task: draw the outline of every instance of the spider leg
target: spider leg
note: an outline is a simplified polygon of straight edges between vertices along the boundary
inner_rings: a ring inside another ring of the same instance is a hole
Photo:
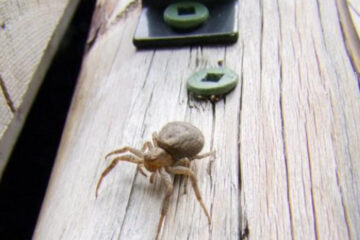
[[[145,152],[147,149],[152,150],[153,148],[153,146],[151,142],[150,141],[146,141],[143,145],[142,149],[140,150],[143,152]]]
[[[172,180],[169,174],[163,169],[161,169],[160,172],[161,178],[163,179],[167,189],[167,191],[163,201],[162,209],[160,219],[158,224],[157,233],[156,239],[158,239],[162,226],[164,218],[168,210],[170,199],[170,198],[173,193],[173,187]]]
[[[126,153],[124,152],[129,152],[135,155],[140,158],[143,158],[144,155],[143,152],[137,149],[130,147],[126,146],[128,147],[124,147],[113,151],[109,153],[105,156],[105,159],[112,155],[117,154]]]
[[[158,147],[158,136],[157,132],[155,132],[152,134],[152,138],[154,146],[154,147]]]
[[[183,166],[189,168],[190,166],[190,161],[194,160],[201,159],[211,156],[215,156],[215,151],[212,151],[207,153],[199,155],[198,155],[188,158],[183,158],[177,161],[175,165],[176,166]],[[187,189],[188,177],[186,174],[184,177],[184,194],[187,194]]]
[[[190,166],[190,161],[189,159],[185,157],[186,158],[179,159],[175,164],[175,166],[183,166],[189,168]],[[184,194],[187,194],[187,187],[188,181],[188,177],[186,174],[184,177]]]
[[[182,158],[176,161],[174,165],[175,166],[186,166],[190,164],[190,162],[189,158],[185,157],[183,158]]]
[[[137,163],[137,169],[143,176],[147,177],[147,175],[144,171],[144,164],[143,163],[139,163],[138,165]]]
[[[202,199],[197,183],[197,181],[196,177],[192,171],[188,168],[181,166],[177,166],[175,167],[167,167],[166,169],[169,173],[182,175],[186,175],[191,178],[190,179],[192,183],[192,186],[194,190],[196,196],[208,219],[209,224],[211,224],[211,219],[209,214]]]
[[[150,183],[153,184],[155,180],[155,178],[157,174],[157,172],[153,172],[150,177]]]
[[[190,161],[195,160],[202,159],[210,156],[214,156],[215,158],[216,151],[212,151],[207,153],[199,155],[198,155],[191,157],[190,156]]]
[[[117,163],[121,161],[125,161],[137,164],[142,164],[143,162],[142,160],[135,157],[131,155],[125,155],[123,156],[122,156],[115,158],[107,168],[103,171],[99,180],[96,187],[95,195],[97,198],[98,192],[98,190],[101,184],[104,177],[115,167]]]

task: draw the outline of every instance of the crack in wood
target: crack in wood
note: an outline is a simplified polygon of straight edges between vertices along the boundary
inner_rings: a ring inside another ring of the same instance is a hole
[[[315,42],[314,37],[315,36],[311,35],[313,46],[314,53],[316,64],[316,68],[321,81],[322,86],[325,90],[326,88],[324,81],[325,81],[322,71],[321,66],[321,64],[320,57],[318,52],[316,46]]]
[[[183,86],[183,82],[181,81],[179,81],[179,90],[177,98],[177,103],[178,101],[179,105],[182,105],[184,101],[182,99],[181,101]],[[187,91],[186,87],[185,90],[186,91]]]
[[[144,80],[142,87],[142,89],[144,89],[149,76],[150,72],[152,68],[153,63],[156,51],[156,49],[154,49],[151,56],[149,66],[146,72]]]
[[[211,152],[214,147],[214,139],[216,124],[216,108],[215,103],[211,102],[212,112],[212,128],[211,137],[210,146],[210,150]],[[207,171],[210,178],[211,186],[213,186],[212,170],[213,162],[215,160],[211,159],[208,164]]]
[[[360,40],[357,34],[356,29],[352,20],[350,14],[348,6],[345,1],[346,0],[336,0],[337,12],[337,17],[338,17],[342,35],[344,40],[347,52],[347,54],[350,58],[351,60],[351,64],[353,68],[357,74],[360,74]],[[360,85],[359,81],[358,82]]]
[[[238,183],[239,189],[238,194],[239,210],[240,208],[239,214],[240,212],[239,218],[238,227],[240,234],[239,236],[241,240],[248,236],[248,233],[244,234],[245,230],[243,232],[242,225],[244,221],[246,226],[245,226],[244,230],[249,228],[248,227],[245,212],[242,211],[241,197],[242,187],[242,182],[241,178],[242,178],[241,156],[241,147],[242,125],[242,112],[243,106],[244,86],[243,82],[244,76],[244,71],[243,73],[244,65],[244,41],[242,41],[241,58],[241,66],[240,81],[241,85],[240,92],[239,107],[240,109],[238,114],[237,137],[237,145],[238,157],[237,161],[238,175]],[[244,236],[244,238],[241,237]]]
[[[280,93],[279,100],[280,115],[281,125],[282,147],[285,167],[286,183],[288,208],[289,214],[289,218],[291,230],[291,235],[292,239],[295,239],[294,230],[294,219],[292,209],[292,204],[290,190],[290,181],[288,161],[288,151],[286,143],[286,133],[284,113],[284,108],[283,87],[283,68],[282,63],[281,56],[279,53],[279,70],[280,74],[279,89]],[[280,50],[281,49],[278,49],[278,54]]]
[[[350,222],[351,222],[348,212],[348,210],[345,204],[344,203],[344,196],[342,188],[340,181],[339,173],[338,168],[336,165],[336,181],[338,188],[338,189],[340,193],[341,204],[344,216],[344,220],[346,225],[347,231],[347,235],[348,239],[353,239],[351,235],[351,226]]]
[[[318,19],[320,23],[321,33],[322,39],[324,39],[325,32],[324,31],[324,27],[321,15],[321,11],[320,7],[321,3],[320,5],[320,0],[316,0],[317,2],[316,7],[317,5],[317,13]],[[325,43],[324,46],[325,44],[325,48],[327,47]],[[324,43],[326,42],[324,41],[323,41]]]
[[[303,46],[302,48],[302,43],[299,31],[299,22],[297,14],[298,16],[298,8],[297,3],[299,2],[295,2],[294,20],[295,26],[295,31],[297,38],[298,43],[299,41],[300,52],[302,52]],[[295,53],[295,49],[293,45],[293,48],[294,56],[296,56]],[[292,45],[294,44],[292,43],[296,41],[291,41]]]
[[[1,74],[0,75],[0,87],[5,98],[7,105],[12,113],[15,113],[16,111],[16,109],[12,100],[9,93]]]
[[[249,239],[249,236],[250,232],[247,219],[245,217],[244,222],[245,222],[244,224],[244,228],[241,230],[239,238],[241,240]]]
[[[128,200],[126,204],[125,211],[123,218],[121,222],[120,230],[119,235],[119,239],[121,239],[121,236],[123,231],[124,223],[125,225],[127,215],[129,211],[128,212],[130,205],[131,200],[132,202],[132,196],[134,191],[136,176],[137,178],[138,171],[135,171],[135,175],[132,182],[131,186]]]
[[[177,186],[178,186],[178,192],[176,200],[175,209],[175,216],[177,216],[178,209],[180,197],[181,197],[181,186],[180,181],[175,181],[176,179],[176,177],[174,177],[174,184],[173,182],[174,187]],[[184,188],[188,188],[187,187],[184,182]],[[176,182],[179,182],[179,184],[176,184]]]
[[[345,217],[345,222],[347,229],[348,235],[348,239],[352,239],[351,234],[351,226],[350,222],[351,222],[349,215],[349,212],[346,206],[345,202],[343,189],[340,178],[340,174],[338,168],[336,159],[336,155],[335,153],[336,174],[336,182],[339,189],[341,199],[341,203],[343,211],[343,213]],[[349,148],[349,143],[348,128],[347,123],[348,122],[344,121],[345,130],[344,131],[346,142],[345,144],[346,148],[345,147],[346,154],[349,160],[350,170],[350,177],[352,181],[356,181],[354,179],[353,171],[352,170],[354,169],[353,165],[353,161]],[[331,107],[332,115],[335,116],[334,109],[334,100],[332,95],[330,92],[329,100]],[[332,136],[331,141],[333,145],[334,143],[334,139]]]
[[[259,67],[260,76],[259,89],[259,96],[260,104],[262,100],[263,82],[263,57],[264,51],[263,53],[264,35],[264,13],[263,0],[261,0],[260,2],[259,0],[260,16],[260,48]]]
[[[311,200],[313,223],[313,227],[315,234],[315,238],[318,239],[319,239],[318,225],[317,220],[316,208],[315,203],[314,194],[313,177],[311,159],[310,151],[309,134],[308,136],[309,131],[306,122],[304,125],[305,130],[305,134],[306,138],[305,137],[306,145],[306,149],[308,164],[309,167],[310,183]]]

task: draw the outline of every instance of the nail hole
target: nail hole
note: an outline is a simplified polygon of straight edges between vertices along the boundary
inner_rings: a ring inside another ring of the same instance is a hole
[[[195,14],[196,11],[195,10],[194,6],[188,6],[184,7],[178,7],[178,14],[179,16],[184,15],[190,15]]]
[[[205,77],[206,78],[204,78],[200,81],[205,82],[217,82],[225,75],[221,73],[207,73]]]

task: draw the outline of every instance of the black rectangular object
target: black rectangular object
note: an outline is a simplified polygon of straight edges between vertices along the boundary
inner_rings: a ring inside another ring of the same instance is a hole
[[[146,1],[143,5],[137,28],[133,40],[134,44],[138,47],[161,47],[181,45],[195,45],[227,43],[233,43],[237,41],[238,37],[238,1],[236,0],[219,1],[209,0],[203,0],[202,2],[206,5],[209,11],[209,17],[205,23],[196,29],[189,31],[181,31],[173,29],[164,22],[163,17],[163,13],[166,7],[163,1],[159,1],[157,5],[150,4],[154,1]]]

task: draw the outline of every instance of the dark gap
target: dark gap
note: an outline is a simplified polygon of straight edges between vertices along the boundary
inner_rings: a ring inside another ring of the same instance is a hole
[[[76,82],[78,77],[92,15],[96,0],[81,0],[73,18],[63,38],[56,54],[40,88],[8,163],[0,183],[0,239],[31,239],[46,189],[60,140],[66,117],[70,104]]]
[[[195,14],[196,11],[195,10],[194,6],[187,6],[185,7],[179,7],[178,10],[178,14],[179,16],[184,15],[191,15]]]
[[[219,73],[207,73],[207,75],[200,81],[205,82],[218,82],[224,75],[225,74]]]

